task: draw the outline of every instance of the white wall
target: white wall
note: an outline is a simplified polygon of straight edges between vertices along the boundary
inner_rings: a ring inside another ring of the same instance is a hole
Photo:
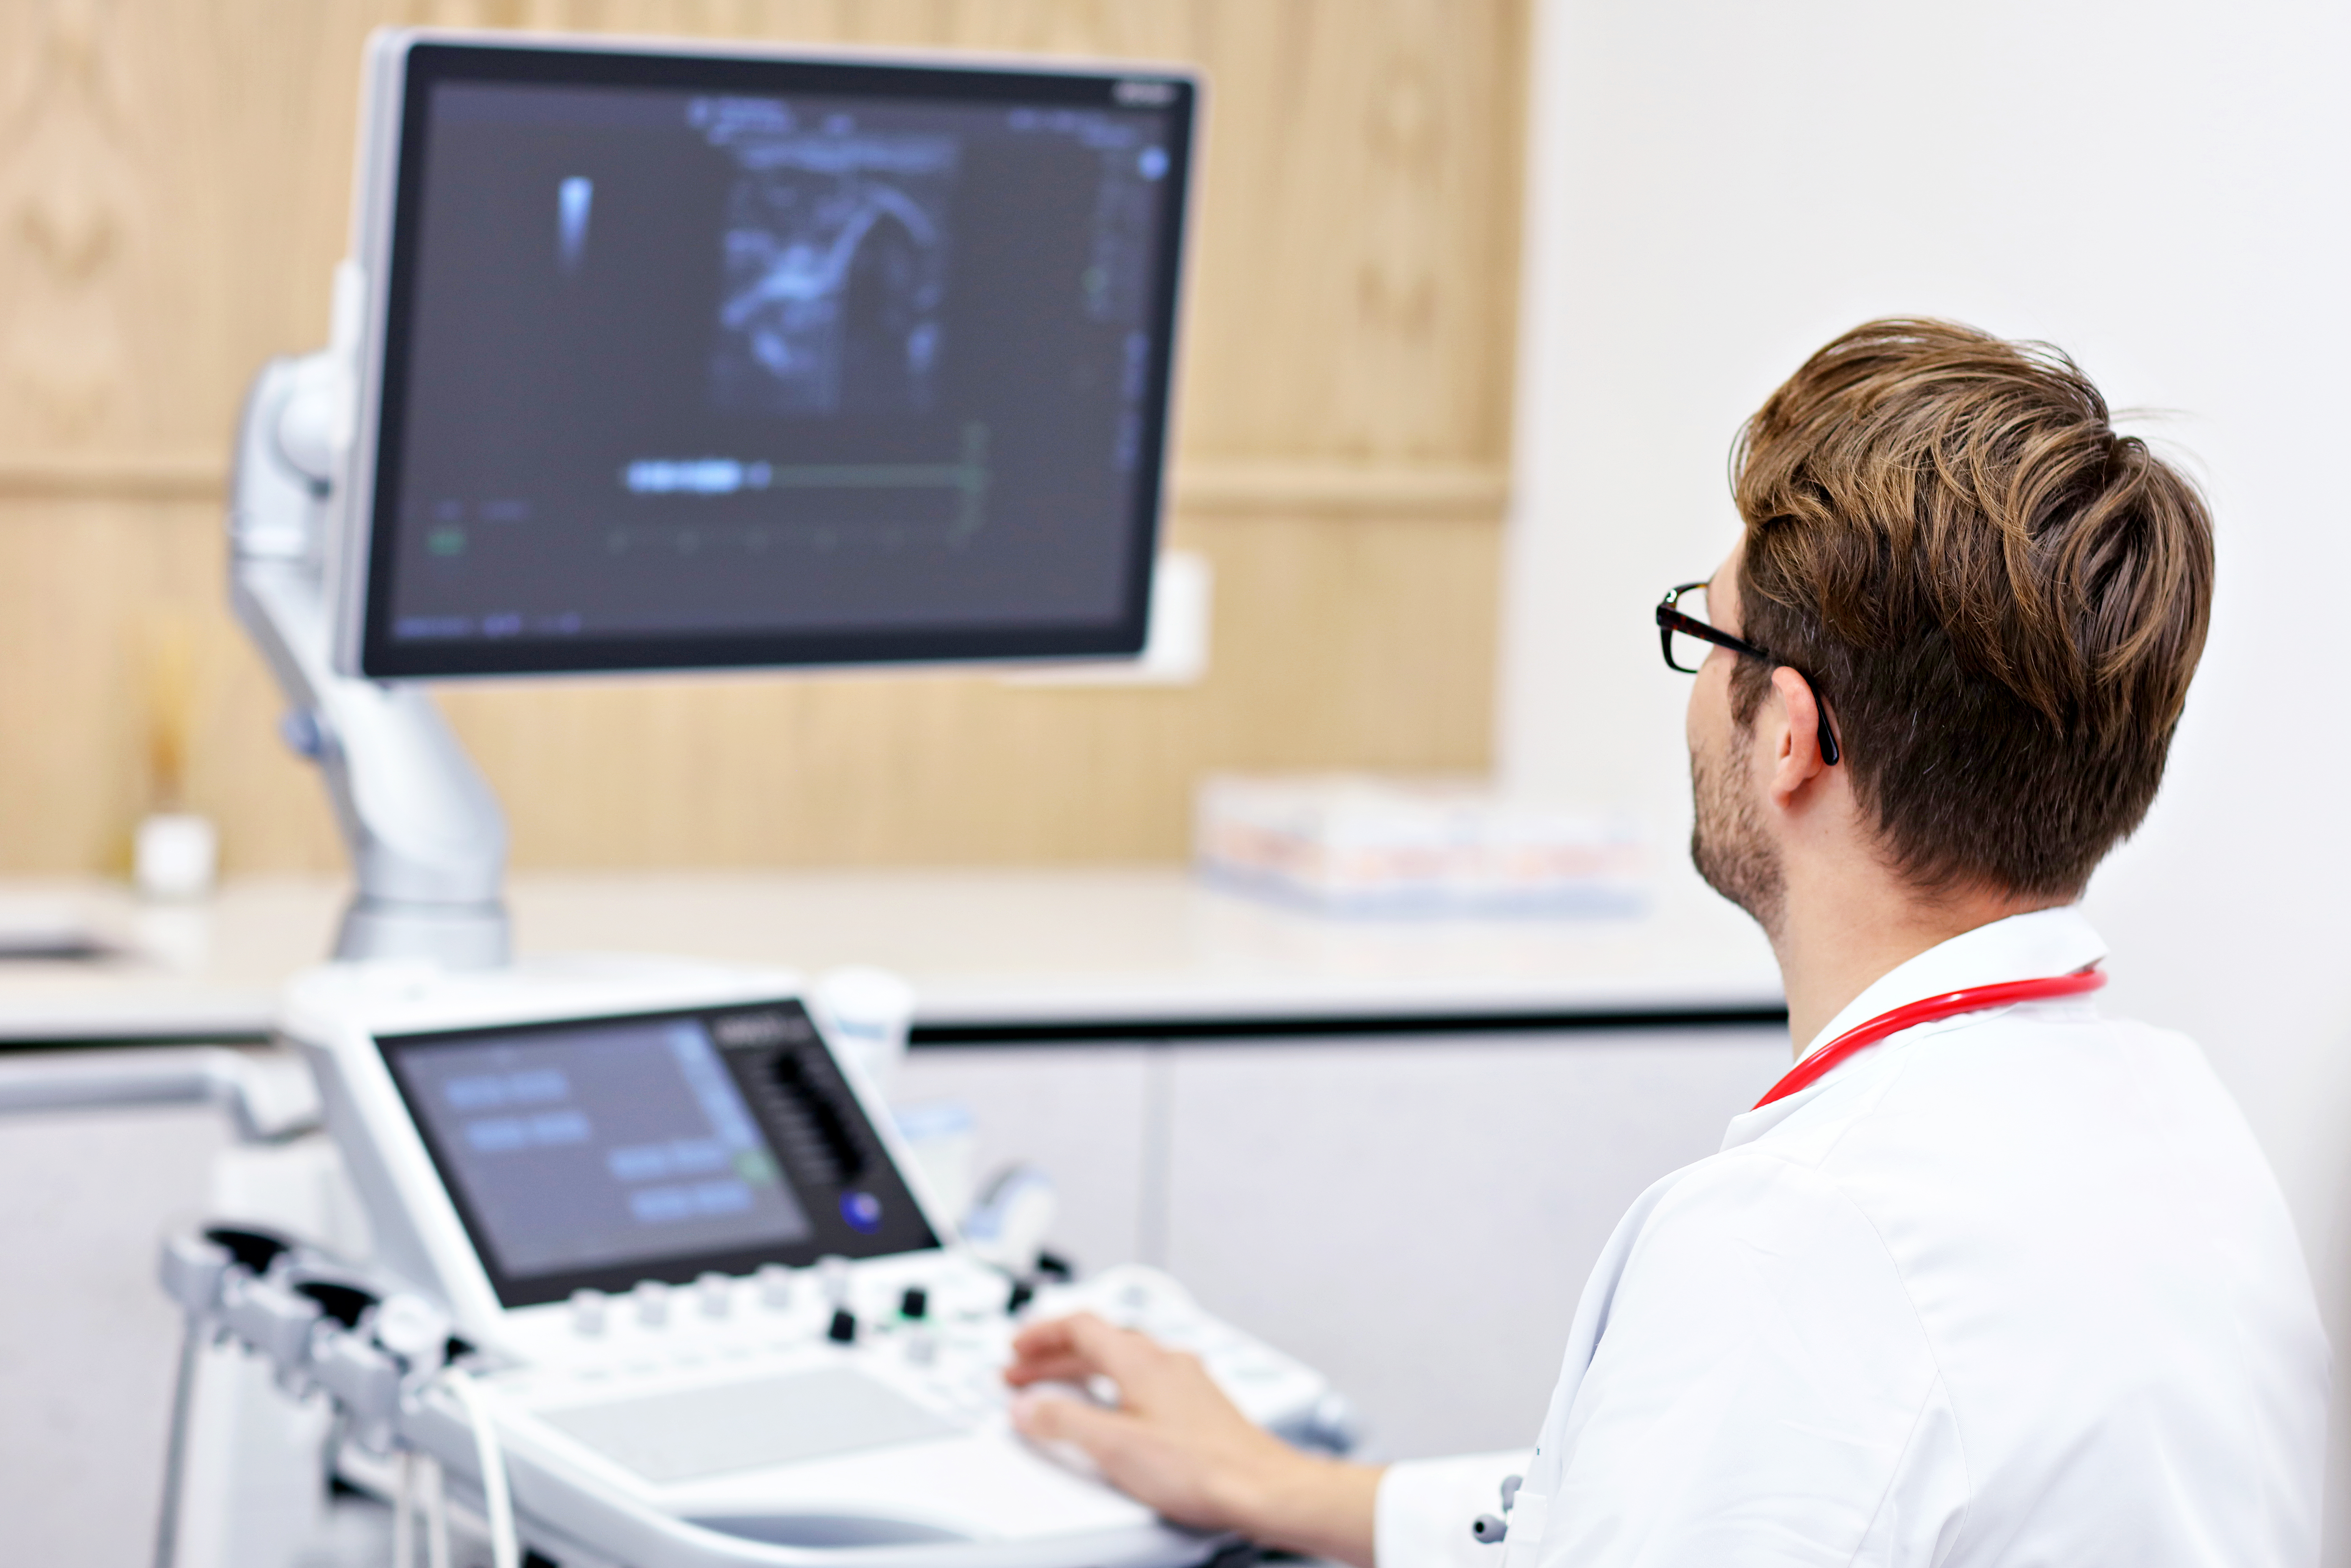
[[[1928,312],[2066,347],[2118,404],[2173,411],[2139,429],[2188,454],[2218,507],[2220,576],[2214,635],[2153,818],[2095,883],[2088,906],[2116,948],[2110,1005],[2197,1034],[2262,1137],[2294,1207],[2337,1345],[2351,1335],[2351,963],[2338,951],[2351,925],[2351,740],[2340,640],[2277,625],[2280,613],[2341,617],[2351,550],[2351,9],[2335,4],[1982,0],[1971,5],[1543,0],[1537,49],[1520,449],[1501,728],[1505,772],[1527,787],[1687,815],[1680,680],[1662,669],[1647,612],[1666,585],[1708,573],[1735,535],[1723,465],[1734,427],[1813,347],[1871,315]],[[2336,1442],[2328,1561],[2351,1564],[2351,1476]]]

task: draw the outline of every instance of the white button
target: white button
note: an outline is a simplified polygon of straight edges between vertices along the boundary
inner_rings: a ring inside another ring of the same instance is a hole
[[[819,1260],[818,1266],[821,1286],[827,1303],[835,1308],[846,1307],[849,1301],[852,1266],[846,1258],[836,1255],[828,1255]]]
[[[715,1319],[725,1318],[730,1307],[732,1282],[725,1274],[713,1271],[702,1274],[695,1282],[698,1302],[704,1316]]]
[[[608,1300],[603,1291],[583,1288],[573,1292],[570,1298],[572,1325],[575,1332],[583,1336],[594,1336],[602,1334],[606,1326]]]
[[[781,1263],[769,1262],[760,1266],[756,1273],[761,1303],[772,1310],[782,1310],[790,1304],[792,1294],[792,1271]]]
[[[639,1321],[647,1327],[658,1327],[667,1322],[669,1307],[669,1287],[662,1281],[647,1280],[638,1282],[632,1291]]]

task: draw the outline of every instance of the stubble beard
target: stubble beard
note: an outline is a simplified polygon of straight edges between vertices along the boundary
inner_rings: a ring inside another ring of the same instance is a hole
[[[1727,764],[1719,773],[1695,748],[1691,755],[1694,820],[1690,847],[1693,864],[1704,881],[1715,891],[1745,911],[1776,944],[1785,908],[1784,872],[1764,830],[1751,796],[1743,787],[1752,731],[1734,727]]]

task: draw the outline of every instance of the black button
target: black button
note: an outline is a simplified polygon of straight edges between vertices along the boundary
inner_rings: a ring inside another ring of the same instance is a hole
[[[1034,1287],[1026,1281],[1015,1281],[1010,1289],[1006,1308],[1007,1314],[1017,1313],[1031,1301],[1035,1294]]]
[[[828,1331],[828,1338],[836,1343],[853,1343],[857,1334],[857,1323],[854,1314],[846,1308],[838,1308],[833,1313]]]
[[[927,1316],[927,1295],[924,1287],[908,1287],[903,1293],[900,1308],[903,1316],[909,1321],[921,1321]]]

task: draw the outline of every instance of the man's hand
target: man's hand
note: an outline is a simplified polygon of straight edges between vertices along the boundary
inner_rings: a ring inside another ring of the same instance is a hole
[[[1093,1459],[1107,1479],[1174,1522],[1202,1529],[1238,1531],[1264,1544],[1371,1565],[1378,1469],[1334,1463],[1301,1454],[1249,1422],[1212,1382],[1196,1358],[1085,1313],[1030,1326],[1018,1336],[1006,1379],[1017,1390],[1049,1382],[1084,1386],[1099,1376],[1117,1388],[1117,1408],[1043,1393],[1016,1397],[1011,1409],[1015,1427],[1032,1440],[1070,1443]]]

